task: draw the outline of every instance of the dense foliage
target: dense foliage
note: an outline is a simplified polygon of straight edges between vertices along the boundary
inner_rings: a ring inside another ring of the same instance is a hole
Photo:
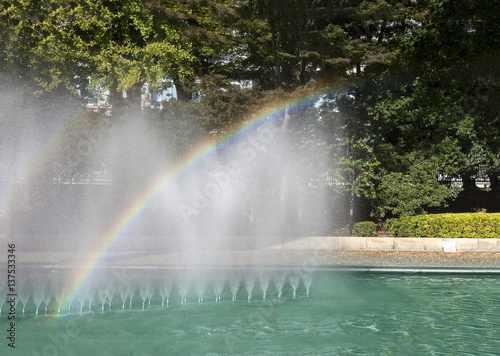
[[[358,222],[353,225],[353,232],[355,236],[368,237],[372,237],[377,236],[377,229],[376,231],[377,226],[375,223],[368,221],[361,221],[363,222]]]
[[[500,166],[500,112],[497,104],[500,98],[500,24],[497,18],[500,2],[493,0],[198,0],[64,0],[14,0],[0,4],[0,87],[7,91],[14,83],[25,87],[39,99],[71,94],[83,102],[100,91],[109,90],[113,110],[138,104],[145,82],[153,89],[169,86],[169,79],[176,83],[178,103],[165,104],[161,113],[153,113],[158,140],[169,141],[169,150],[181,153],[203,134],[226,131],[265,105],[274,102],[286,102],[315,91],[325,93],[317,105],[283,119],[283,133],[295,139],[287,141],[309,153],[301,156],[304,161],[309,157],[327,157],[330,164],[319,164],[312,158],[307,162],[317,177],[329,177],[337,183],[327,194],[346,197],[348,207],[355,212],[358,198],[370,201],[371,216],[376,219],[423,214],[430,208],[445,205],[457,196],[462,188],[453,183],[458,179],[475,179],[479,163],[485,165],[492,184],[498,181]],[[234,83],[250,79],[253,89],[243,89]],[[2,122],[19,120],[3,117]]]
[[[496,213],[464,213],[460,214],[433,214],[403,217],[387,220],[388,228],[393,235],[397,237],[428,237],[451,238],[500,238],[500,214]]]

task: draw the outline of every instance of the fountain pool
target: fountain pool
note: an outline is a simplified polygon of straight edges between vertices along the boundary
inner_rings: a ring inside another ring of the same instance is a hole
[[[57,298],[62,295],[64,286],[50,285],[59,278],[48,279],[50,288],[38,288],[39,278],[32,278],[23,290],[26,307],[23,315],[23,303],[18,301],[16,319],[17,331],[16,350],[8,350],[5,339],[1,354],[44,355],[326,355],[496,354],[500,348],[500,295],[500,275],[445,274],[412,274],[345,272],[326,270],[305,274],[286,269],[274,270],[221,270],[205,272],[157,270],[149,274],[142,270],[126,270],[122,279],[114,272],[116,278],[94,278],[94,283],[75,297],[73,304],[58,312]],[[7,325],[7,304],[4,302],[1,318],[4,330]]]

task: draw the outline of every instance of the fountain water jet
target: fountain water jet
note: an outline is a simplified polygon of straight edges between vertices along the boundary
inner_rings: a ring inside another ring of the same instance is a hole
[[[190,287],[190,283],[189,276],[185,273],[179,276],[177,281],[178,291],[181,297],[181,305],[185,305],[187,302],[187,296],[189,292]]]
[[[43,294],[37,288],[33,293],[33,299],[35,306],[35,315],[39,316],[38,315],[39,313],[39,309],[43,300]]]
[[[213,285],[213,289],[215,296],[215,302],[219,302],[221,299],[221,295],[225,285],[225,279],[223,275],[219,273],[214,277]]]
[[[109,295],[109,292],[107,288],[103,288],[101,287],[98,291],[98,296],[101,302],[101,311],[104,312],[105,305]]]
[[[119,294],[122,305],[121,309],[124,310],[125,308],[125,304],[128,296],[128,292],[126,287],[123,285],[119,285],[118,288],[118,294]]]
[[[149,293],[149,292],[147,284],[143,284],[140,288],[139,286],[139,293],[142,300],[142,310],[145,310],[145,303],[148,297]]]
[[[256,280],[255,276],[252,274],[246,274],[244,280],[244,282],[248,297],[248,301],[250,302],[252,298],[252,295]]]
[[[258,275],[259,277],[259,281],[260,287],[262,291],[263,295],[263,300],[267,299],[266,298],[267,291],[270,281],[270,275],[269,273],[265,273],[262,271],[260,271]]]
[[[240,279],[238,275],[234,274],[235,275],[230,276],[229,281],[229,285],[232,295],[232,301],[235,302],[237,297],[237,293],[239,289],[240,285]]]
[[[283,288],[285,284],[287,275],[286,272],[279,272],[274,275],[274,284],[278,292],[278,299],[280,299],[282,298],[282,294]]]
[[[171,275],[167,275],[159,279],[158,286],[158,290],[161,298],[162,306],[163,309],[166,304],[168,307],[170,294],[173,286],[173,279],[169,276]]]
[[[195,283],[195,287],[197,292],[198,298],[198,304],[200,304],[203,302],[205,290],[206,290],[206,277],[204,276],[198,276],[198,277]]]
[[[19,293],[18,296],[19,301],[22,305],[22,314],[25,315],[26,306],[29,299],[29,295],[24,293]]]
[[[300,283],[300,277],[296,275],[291,275],[289,278],[290,284],[293,290],[293,297],[295,300],[296,296],[296,292],[298,287]]]
[[[306,289],[306,295],[309,296],[310,292],[310,288],[312,284],[312,273],[303,273],[302,276],[302,280],[304,285]]]
[[[129,310],[133,309],[132,308],[133,300],[135,296],[136,292],[134,288],[131,285],[128,289],[129,306]]]

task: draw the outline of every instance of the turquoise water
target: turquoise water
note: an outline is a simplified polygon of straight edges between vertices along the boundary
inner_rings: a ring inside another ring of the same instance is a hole
[[[257,284],[250,302],[242,282],[234,303],[228,285],[223,291],[220,302],[215,302],[215,294],[210,290],[205,292],[203,302],[199,303],[195,287],[188,292],[186,304],[181,304],[181,296],[172,290],[168,306],[162,308],[160,296],[153,296],[151,305],[142,310],[141,300],[135,299],[131,309],[121,310],[120,296],[115,296],[110,310],[107,306],[104,311],[75,312],[55,317],[41,312],[37,317],[29,307],[24,316],[17,310],[16,327],[16,350],[9,348],[5,336],[0,347],[0,355],[257,355],[498,355],[500,348],[500,277],[493,275],[451,275],[318,272],[314,274],[309,297],[303,284],[299,285],[295,299],[289,281],[284,285],[282,298],[278,299],[277,289],[270,285],[265,301]],[[0,320],[4,335],[8,324],[5,303]]]

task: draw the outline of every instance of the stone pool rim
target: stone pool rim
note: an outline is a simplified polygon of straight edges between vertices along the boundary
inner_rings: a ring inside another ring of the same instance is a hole
[[[140,267],[149,266],[153,268],[162,267],[189,266],[193,264],[201,266],[242,267],[290,267],[313,263],[317,267],[373,272],[377,271],[400,272],[437,272],[444,269],[448,273],[498,273],[500,269],[500,239],[471,239],[417,238],[371,237],[307,236],[274,242],[256,249],[233,248],[213,250],[185,251],[164,249],[152,252],[147,249],[130,249],[112,252],[100,261],[99,265],[107,267]],[[56,251],[23,251],[21,248],[17,255],[18,266],[88,266],[90,261],[86,260],[87,252]]]
[[[353,266],[349,267],[335,266],[319,266],[307,269],[310,272],[326,272],[369,273],[420,274],[500,274],[500,268],[439,268],[431,267],[427,268],[383,267],[369,267]],[[260,271],[286,271],[292,273],[300,273],[305,270],[297,266],[210,266],[201,267],[165,266],[151,266],[147,265],[143,266],[118,266],[108,265],[95,268],[104,270],[108,269],[123,270],[157,271],[161,270],[170,271],[184,271],[189,270],[198,271],[202,271],[207,269],[211,272],[229,270],[239,272],[245,272],[249,271],[253,272]],[[80,265],[42,265],[40,269],[51,270],[80,269],[85,267]]]
[[[436,252],[496,252],[500,253],[500,239],[496,238],[458,238],[418,237],[385,237],[321,236],[305,236],[297,239],[276,244],[268,248],[276,249],[331,250],[355,250],[378,251],[400,251],[417,252],[421,251]]]

